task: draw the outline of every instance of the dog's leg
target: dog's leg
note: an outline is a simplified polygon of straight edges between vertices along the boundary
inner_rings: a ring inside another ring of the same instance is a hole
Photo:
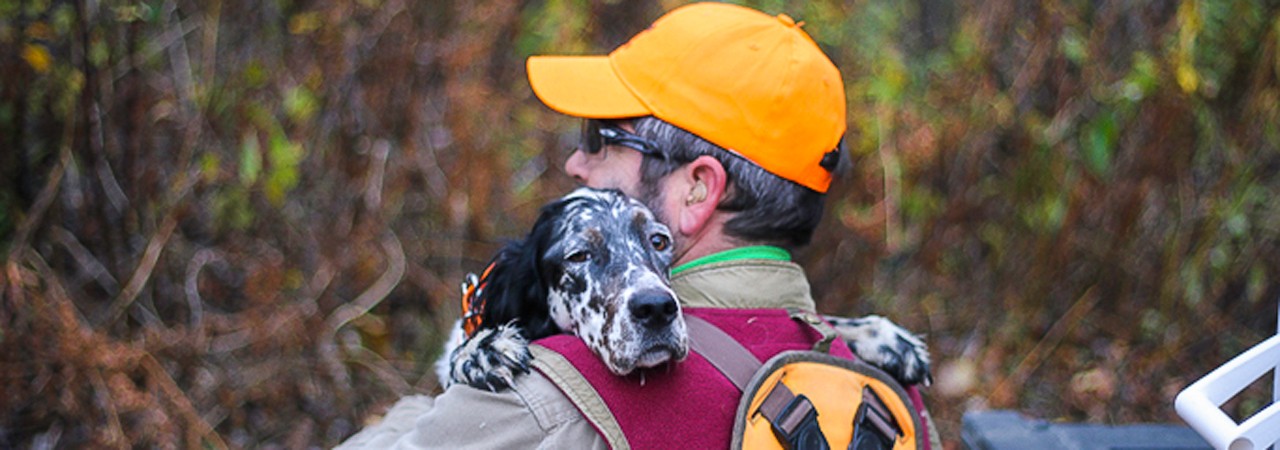
[[[870,315],[860,318],[848,318],[829,316],[825,317],[860,359],[888,373],[904,385],[921,384],[927,386],[931,383],[930,358],[926,344],[920,338],[887,319],[876,315]]]
[[[437,361],[437,373],[445,387],[455,382],[495,392],[509,388],[517,375],[528,373],[531,356],[528,349],[528,341],[521,335],[519,326],[509,323],[493,328],[478,329],[473,337],[462,341],[453,350],[448,352],[449,358],[447,374],[442,373],[442,361]],[[460,327],[453,333],[461,336]]]

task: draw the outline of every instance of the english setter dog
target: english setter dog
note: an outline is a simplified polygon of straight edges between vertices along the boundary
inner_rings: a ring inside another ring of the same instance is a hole
[[[517,375],[529,372],[528,342],[567,331],[580,337],[614,374],[625,375],[638,368],[655,367],[668,361],[684,359],[688,352],[688,338],[679,305],[668,283],[672,252],[671,232],[642,204],[614,190],[579,189],[544,207],[527,238],[502,247],[482,277],[469,276],[463,287],[464,318],[457,322],[435,367],[443,388],[458,383],[495,392],[509,387]],[[905,384],[930,383],[928,350],[919,338],[878,315],[856,319],[827,317],[860,358],[884,370]]]
[[[481,279],[472,278],[464,286],[464,302],[469,304],[446,345],[447,362],[442,358],[435,366],[443,385],[459,382],[483,389],[500,390],[508,386],[516,375],[528,371],[530,341],[565,332],[577,334],[614,374],[624,375],[638,368],[654,367],[670,360],[682,360],[688,353],[686,329],[675,295],[669,286],[668,271],[672,256],[671,233],[646,207],[616,191],[581,188],[544,207],[526,239],[503,246]]]

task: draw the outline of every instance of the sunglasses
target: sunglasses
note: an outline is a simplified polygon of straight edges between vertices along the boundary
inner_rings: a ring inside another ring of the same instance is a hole
[[[583,121],[581,150],[589,154],[598,154],[605,145],[618,145],[633,149],[645,155],[666,159],[666,155],[660,151],[659,146],[653,141],[627,131],[614,124],[598,120],[591,119]]]

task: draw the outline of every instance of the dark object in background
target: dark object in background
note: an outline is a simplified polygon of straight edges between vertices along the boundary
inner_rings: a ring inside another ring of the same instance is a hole
[[[1054,423],[1043,420],[1028,418],[1014,411],[969,412],[963,416],[963,444],[966,449],[975,450],[1073,449],[1080,450],[1187,450],[1212,449],[1209,445],[1191,429],[1184,426],[1165,424],[1141,424],[1116,426],[1075,423]]]

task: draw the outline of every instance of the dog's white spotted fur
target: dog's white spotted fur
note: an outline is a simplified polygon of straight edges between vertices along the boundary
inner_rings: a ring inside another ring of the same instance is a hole
[[[578,335],[615,374],[626,374],[638,368],[651,367],[686,357],[688,348],[685,324],[678,312],[671,324],[655,331],[647,328],[632,316],[629,302],[641,295],[664,295],[674,299],[667,277],[671,249],[655,250],[648,238],[660,233],[670,239],[669,233],[644,206],[615,192],[582,188],[559,200],[567,205],[553,231],[554,236],[541,261],[562,269],[545,292],[550,318],[561,331]],[[519,324],[503,324],[495,328],[484,328],[465,342],[457,325],[446,347],[447,360],[436,361],[441,384],[460,383],[496,391],[510,385],[518,374],[528,372],[527,340],[519,332]],[[859,358],[888,372],[905,385],[931,383],[929,354],[924,343],[916,336],[879,315],[855,319],[826,317]],[[586,261],[572,262],[566,259],[576,252],[589,252]]]
[[[860,359],[887,372],[905,385],[921,384],[927,386],[932,383],[930,371],[930,356],[923,340],[884,317],[872,315],[859,318],[847,318],[827,316],[826,320],[833,325],[837,332]]]
[[[563,208],[556,217],[538,219],[555,221],[547,248],[539,248],[537,260],[544,270],[561,272],[548,275],[545,301],[550,319],[561,331],[577,335],[595,352],[612,372],[620,375],[685,357],[689,351],[685,326],[667,279],[671,255],[670,244],[656,249],[652,239],[670,240],[670,232],[640,203],[615,192],[583,188],[572,192],[558,202]],[[508,345],[500,341],[507,336],[521,336],[513,331],[498,336],[478,333],[465,342],[452,342],[446,354],[451,355],[447,371],[441,361],[437,363],[443,385],[456,382],[493,390],[503,389],[519,373],[527,370],[527,363],[515,368],[495,368],[494,365],[519,360],[520,352],[511,350],[528,344]],[[633,316],[631,304],[642,296],[666,299],[674,310],[670,322],[657,326],[646,326],[642,320]],[[509,328],[519,330],[518,323]]]
[[[519,333],[519,329],[508,324],[493,328],[481,329],[470,339],[453,356],[451,376],[455,379],[484,380],[487,388],[494,390],[501,385],[510,385],[515,376],[528,371],[528,364],[531,358],[528,348],[528,343]],[[489,356],[485,358],[472,358],[458,359],[462,356],[472,354]],[[479,352],[483,347],[486,352]]]

